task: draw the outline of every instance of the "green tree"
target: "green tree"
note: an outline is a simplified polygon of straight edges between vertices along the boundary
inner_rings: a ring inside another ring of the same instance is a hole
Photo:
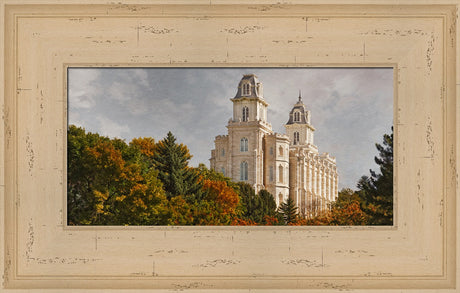
[[[277,218],[276,203],[272,195],[268,191],[264,190],[259,191],[256,195],[255,191],[250,184],[243,182],[238,182],[236,188],[241,200],[240,213],[239,213],[242,220],[248,221],[257,224],[267,224],[267,221],[271,218]]]
[[[159,172],[158,178],[162,181],[168,199],[179,195],[192,196],[196,199],[200,199],[202,195],[202,185],[199,181],[199,172],[187,166],[191,156],[188,149],[185,145],[176,143],[176,139],[172,133],[168,132],[167,136],[156,144],[153,156],[153,162],[155,167]]]
[[[357,185],[358,189],[358,193],[363,201],[362,206],[365,213],[369,215],[368,225],[393,225],[393,127],[391,134],[385,134],[383,137],[383,145],[377,143],[376,147],[379,153],[377,157],[375,157],[375,162],[379,165],[380,173],[370,170],[370,177],[366,176],[361,177]]]
[[[281,214],[283,221],[284,219],[284,224],[288,225],[296,222],[298,218],[298,211],[293,200],[289,197],[286,202],[281,203],[279,209],[279,213]]]
[[[264,224],[267,224],[267,217],[279,220],[277,210],[276,202],[273,195],[266,190],[264,189],[259,191],[258,196],[258,200],[259,204],[258,205],[258,209],[260,210],[260,214],[263,218],[261,222]]]

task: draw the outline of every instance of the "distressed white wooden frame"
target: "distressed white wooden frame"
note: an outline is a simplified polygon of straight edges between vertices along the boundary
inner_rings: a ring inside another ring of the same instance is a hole
[[[424,1],[424,5],[402,5],[400,0],[384,6],[382,1],[359,1],[358,5],[337,5],[332,1],[296,1],[284,4],[272,4],[268,1],[257,1],[249,5],[242,1],[171,1],[167,2],[127,1],[105,4],[102,0],[24,1],[2,0],[1,4],[2,26],[1,100],[2,112],[0,155],[0,225],[2,288],[7,292],[20,292],[15,289],[109,289],[122,288],[147,289],[196,289],[200,291],[223,289],[280,289],[280,293],[292,289],[331,291],[338,289],[399,289],[430,289],[437,292],[455,292],[459,282],[458,263],[458,177],[457,173],[459,92],[458,1]],[[66,170],[66,70],[68,66],[352,66],[394,66],[395,72],[394,124],[395,128],[395,226],[389,227],[71,227],[65,226]]]

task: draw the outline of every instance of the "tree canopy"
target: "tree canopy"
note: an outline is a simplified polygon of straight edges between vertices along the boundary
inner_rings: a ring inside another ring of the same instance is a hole
[[[300,215],[294,202],[290,197],[277,208],[274,196],[266,190],[260,190],[257,194],[252,186],[244,182],[234,182],[229,178],[200,164],[196,169],[188,165],[192,156],[186,146],[176,142],[175,136],[170,132],[161,140],[157,142],[152,138],[146,137],[134,138],[129,143],[117,138],[111,139],[95,133],[86,132],[83,128],[70,125],[68,129],[68,151],[67,155],[68,169],[68,188],[67,211],[69,225],[391,225],[393,221],[393,134],[384,134],[383,144],[375,144],[379,154],[374,158],[379,167],[379,173],[370,170],[370,176],[363,176],[358,183],[358,190],[344,189],[339,192],[337,200],[333,203],[330,210],[308,219]]]

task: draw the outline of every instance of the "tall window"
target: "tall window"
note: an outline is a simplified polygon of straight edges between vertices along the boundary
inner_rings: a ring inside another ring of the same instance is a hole
[[[247,181],[248,179],[248,163],[244,161],[240,163],[240,180],[243,181]]]
[[[221,156],[225,156],[225,148],[222,148],[221,151]]]
[[[300,139],[299,138],[299,132],[294,132],[294,145],[298,144]]]
[[[242,95],[245,96],[249,96],[250,94],[250,85],[249,83],[245,83],[244,85],[243,83]]]
[[[279,148],[279,156],[283,156],[283,149],[281,145]]]
[[[300,112],[295,112],[294,115],[294,122],[300,122]]]
[[[242,112],[243,110],[242,115],[243,113],[242,118],[243,116],[242,120],[244,121],[248,121],[249,115],[249,111],[248,107],[244,106]]]
[[[223,166],[221,169],[221,173],[225,176],[225,169]]]
[[[283,173],[284,169],[280,164],[279,169],[279,182],[284,183],[284,175]]]
[[[272,182],[273,182],[274,179],[273,166],[270,166],[269,169],[269,181]]]
[[[242,138],[240,141],[240,151],[243,152],[247,152],[248,150],[248,139],[246,138]]]

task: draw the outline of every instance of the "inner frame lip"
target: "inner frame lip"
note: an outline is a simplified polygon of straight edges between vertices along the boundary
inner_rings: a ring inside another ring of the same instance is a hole
[[[63,64],[64,70],[64,102],[65,129],[68,129],[69,123],[69,116],[68,107],[69,99],[68,95],[69,87],[69,70],[76,68],[81,69],[183,69],[253,69],[257,68],[270,69],[284,69],[291,68],[300,69],[304,68],[331,69],[370,69],[374,68],[389,69],[393,69],[393,125],[394,129],[393,154],[393,161],[396,162],[398,154],[397,145],[398,135],[398,126],[395,122],[395,117],[398,101],[397,89],[398,81],[398,63],[392,62],[387,63],[366,63],[366,65],[353,63],[322,63],[318,64],[312,63],[281,64],[275,63],[246,63],[242,64],[214,63],[208,64],[182,63],[134,64],[112,63],[67,63]],[[215,225],[203,226],[194,225],[186,226],[177,225],[171,226],[145,226],[129,225],[125,226],[117,225],[68,225],[67,216],[67,131],[65,131],[64,142],[65,149],[64,160],[64,198],[62,211],[62,221],[64,230],[78,231],[101,231],[105,230],[110,231],[118,230],[122,231],[137,230],[160,231],[175,231],[179,230],[196,232],[201,231],[236,231],[240,232],[258,231],[279,232],[290,231],[327,231],[398,231],[397,188],[393,188],[393,225],[379,226],[360,225],[348,226],[330,226],[326,225],[320,226],[309,225],[303,226],[235,226],[225,225],[219,226]],[[397,168],[393,167],[393,186],[395,186],[397,175]]]

